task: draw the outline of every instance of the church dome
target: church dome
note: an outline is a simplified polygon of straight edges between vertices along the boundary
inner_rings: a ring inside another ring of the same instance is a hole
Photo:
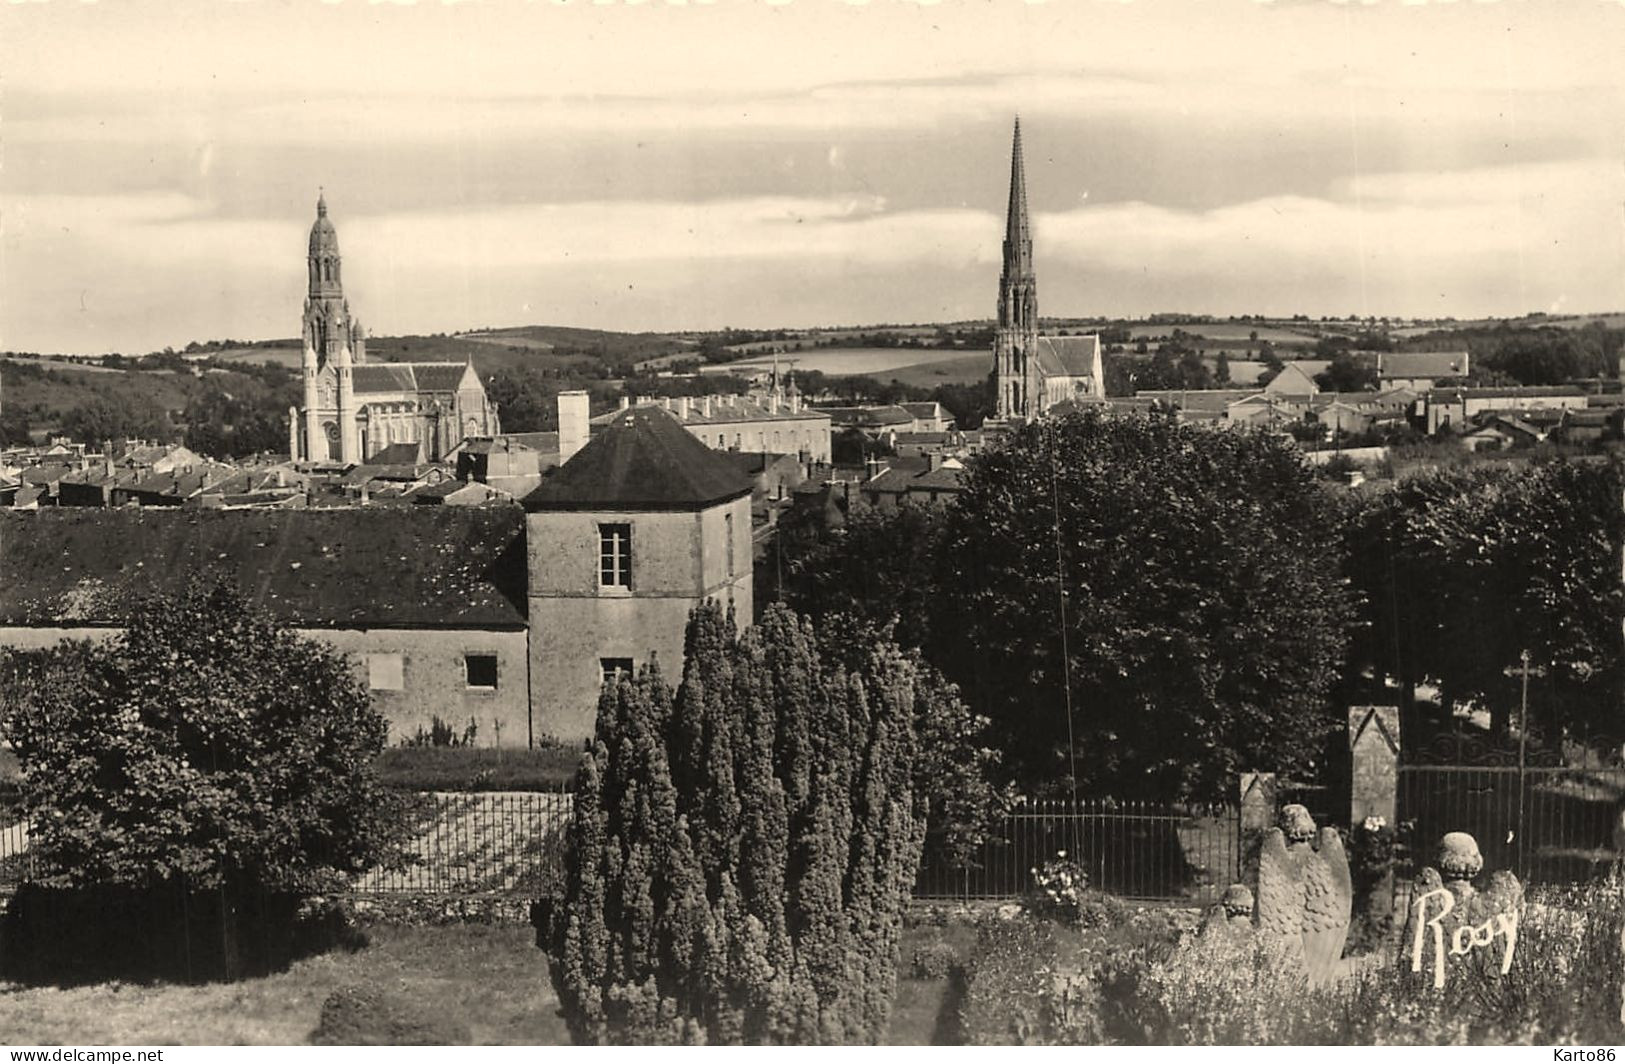
[[[309,240],[309,255],[314,256],[335,256],[339,253],[335,228],[328,218],[325,197],[319,195],[317,207],[317,218],[311,229]]]

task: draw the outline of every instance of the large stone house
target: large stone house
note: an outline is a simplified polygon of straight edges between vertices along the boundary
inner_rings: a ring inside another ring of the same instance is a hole
[[[517,508],[420,507],[405,509],[350,508],[314,510],[55,509],[26,514],[0,512],[0,647],[38,648],[69,639],[103,639],[123,629],[132,607],[143,595],[178,592],[193,576],[231,580],[255,604],[288,626],[348,653],[389,723],[392,742],[428,729],[436,715],[461,729],[473,720],[481,744],[527,745],[539,736],[529,699],[523,517]]]
[[[592,734],[598,693],[607,675],[639,668],[656,656],[668,682],[674,686],[680,676],[686,618],[694,606],[711,599],[732,608],[743,624],[752,618],[751,480],[726,456],[701,443],[672,413],[652,404],[621,411],[524,500],[529,567],[530,669],[534,710],[553,736],[577,738]]]

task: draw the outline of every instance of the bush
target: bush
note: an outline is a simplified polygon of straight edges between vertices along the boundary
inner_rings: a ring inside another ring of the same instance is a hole
[[[1130,919],[1127,907],[1113,896],[1088,889],[1088,874],[1079,863],[1067,858],[1062,850],[1056,859],[1039,868],[1033,869],[1034,885],[1024,902],[1025,909],[1035,917],[1052,919],[1066,926],[1088,929],[1098,929],[1122,925]]]
[[[269,900],[346,889],[349,874],[401,860],[400,843],[407,827],[394,798],[380,787],[370,765],[385,742],[386,725],[344,656],[280,627],[226,586],[195,586],[179,597],[150,599],[134,608],[126,632],[101,644],[75,644],[9,656],[0,679],[0,723],[18,755],[24,777],[24,811],[34,826],[32,839],[44,871],[37,884],[49,890],[146,892],[156,913],[178,897],[193,909],[221,908],[220,927],[199,946],[218,943],[224,972],[230,975],[239,944],[273,936],[230,915],[255,913],[281,920],[290,906]],[[121,904],[140,910],[133,896]]]
[[[959,1022],[967,1045],[1073,1045],[1100,1044],[1103,1036],[1095,987],[1089,973],[1063,961],[1056,927],[1047,921],[1021,918],[984,923],[975,954],[966,971],[966,985]]]
[[[914,671],[896,646],[872,647],[860,668],[848,669],[822,661],[812,628],[782,606],[769,609],[761,625],[738,635],[715,604],[693,611],[685,638],[684,677],[674,699],[653,663],[636,678],[604,687],[594,742],[577,775],[564,895],[536,912],[547,931],[552,979],[576,1042],[837,1043],[878,1041],[885,1033],[895,987],[902,919],[922,851],[926,802],[914,792]]]
[[[934,980],[946,978],[960,963],[957,951],[950,943],[938,941],[915,949],[912,959],[912,971],[914,979],[925,980]]]

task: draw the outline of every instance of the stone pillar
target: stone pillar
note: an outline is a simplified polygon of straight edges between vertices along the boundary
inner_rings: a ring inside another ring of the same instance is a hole
[[[1241,882],[1256,888],[1258,860],[1258,849],[1264,832],[1275,825],[1277,816],[1277,782],[1275,772],[1246,772],[1241,774],[1239,782],[1238,825],[1238,868]]]
[[[1348,738],[1351,761],[1351,787],[1350,827],[1359,827],[1369,818],[1377,817],[1390,826],[1396,825],[1397,796],[1400,743],[1398,706],[1354,706],[1349,708]]]

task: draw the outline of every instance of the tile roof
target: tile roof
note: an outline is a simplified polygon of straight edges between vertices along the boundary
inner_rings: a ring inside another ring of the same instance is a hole
[[[751,493],[752,483],[733,463],[686,431],[674,415],[654,405],[642,405],[620,412],[580,450],[523,500],[527,510],[691,511]]]
[[[411,365],[418,390],[426,392],[454,392],[458,390],[464,377],[470,370],[469,363],[412,363]]]
[[[1436,388],[1426,393],[1429,399],[1435,401],[1451,401],[1458,397],[1466,400],[1503,398],[1584,397],[1586,393],[1576,386],[1557,385],[1553,386],[1483,387],[1448,387]]]
[[[374,466],[405,465],[417,465],[419,458],[419,444],[409,442],[400,442],[388,445],[367,458],[366,464]]]
[[[911,423],[916,419],[904,407],[897,405],[822,407],[818,410],[828,416],[834,426],[877,427]]]
[[[418,390],[411,363],[364,363],[353,367],[352,376],[352,388],[357,395],[390,392],[412,392]]]
[[[1383,378],[1443,378],[1465,376],[1469,371],[1469,356],[1467,351],[1448,352],[1376,352],[1379,369],[1379,376]]]
[[[1098,335],[1061,337],[1039,336],[1036,354],[1038,368],[1047,376],[1093,377],[1096,371],[1096,363],[1100,350],[1100,339]]]
[[[799,411],[791,409],[788,403],[781,403],[775,413],[767,401],[743,396],[711,396],[710,412],[706,413],[701,397],[691,397],[686,415],[682,412],[681,403],[672,399],[668,405],[652,400],[639,401],[626,409],[663,409],[683,425],[726,424],[761,421],[791,421],[822,420],[828,417],[827,411],[803,406]],[[596,428],[607,424],[628,410],[615,410],[592,418],[589,423]]]
[[[180,591],[194,574],[222,574],[234,580],[249,599],[286,623],[312,627],[517,627],[525,624],[524,518],[517,508],[423,507],[383,510],[351,507],[339,509],[174,510],[50,508],[31,514],[0,513],[0,623],[24,625],[113,625],[122,624],[135,597]]]

